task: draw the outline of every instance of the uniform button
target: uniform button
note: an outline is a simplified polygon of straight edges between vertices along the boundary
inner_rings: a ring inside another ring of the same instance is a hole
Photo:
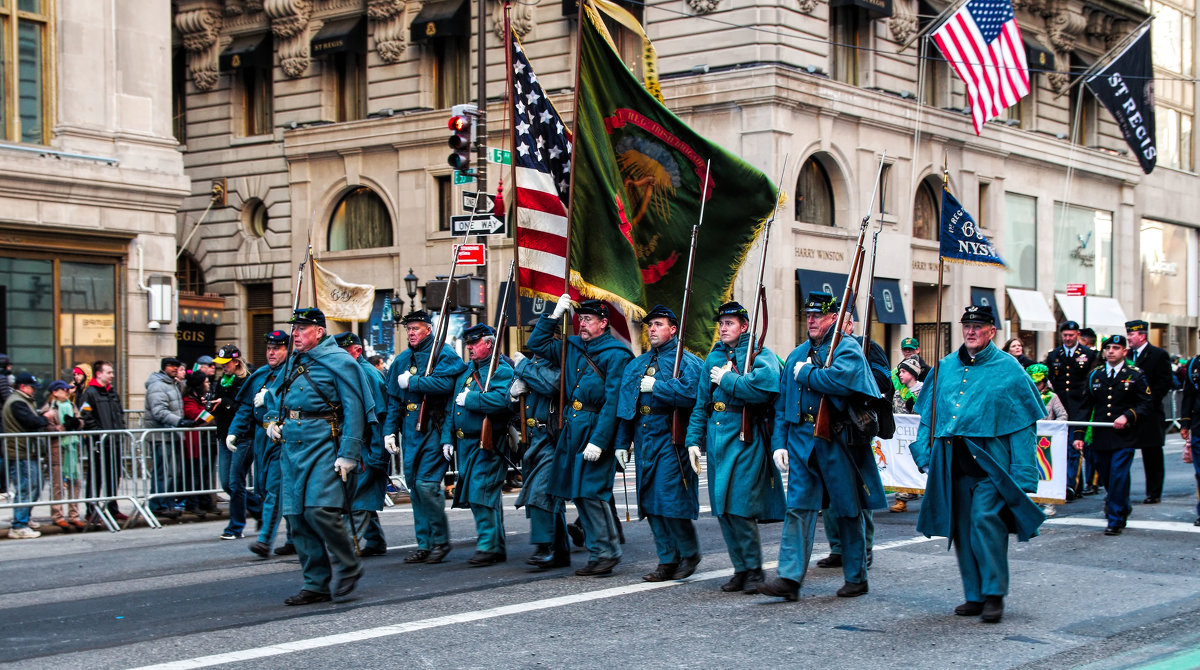
[[[962,395],[965,393],[962,391],[960,391],[960,395]]]
[[[720,425],[721,422],[720,421],[716,421],[716,425]]]
[[[957,418],[955,414],[954,416],[953,414],[952,419],[956,419]]]
[[[958,407],[961,405],[958,403],[956,403],[956,407]]]

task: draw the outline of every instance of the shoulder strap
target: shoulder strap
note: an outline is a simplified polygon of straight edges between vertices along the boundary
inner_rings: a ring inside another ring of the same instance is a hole
[[[606,380],[606,376],[602,369],[598,365],[578,343],[569,339],[568,341],[575,347],[584,358],[586,362],[593,371],[600,376],[602,382]]]

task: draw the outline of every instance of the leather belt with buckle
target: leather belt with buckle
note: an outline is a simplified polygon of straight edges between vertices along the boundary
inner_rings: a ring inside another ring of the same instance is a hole
[[[457,429],[455,432],[455,436],[460,439],[469,438],[474,438],[479,437],[479,434],[475,433],[474,434],[465,432],[461,429]]]
[[[664,409],[657,408],[653,408],[647,405],[641,405],[638,410],[641,415],[663,415],[671,413],[672,409],[668,408]]]
[[[299,410],[288,410],[287,414],[287,418],[291,420],[333,420],[338,418],[337,413],[327,412],[318,413],[316,412],[310,412]]]
[[[805,423],[815,424],[815,416],[811,414],[802,414],[802,418]]]
[[[415,411],[417,411],[418,407],[418,403],[408,403],[406,406],[406,411],[410,412]]]
[[[599,412],[600,408],[599,406],[577,400],[572,400],[571,407],[577,411],[585,411],[594,413]]]
[[[712,407],[713,411],[722,412],[728,411],[731,412],[738,412],[742,410],[743,406],[728,405],[725,403],[719,401],[712,403]]]
[[[538,425],[538,421],[534,418],[530,417],[526,419],[526,425],[529,427],[535,427]]]

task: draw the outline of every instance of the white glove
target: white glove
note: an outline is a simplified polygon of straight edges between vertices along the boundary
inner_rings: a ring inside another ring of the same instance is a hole
[[[719,387],[722,377],[730,371],[723,367],[713,367],[710,371],[710,380]]]
[[[236,435],[230,434],[226,438],[226,448],[231,452],[237,452],[237,439]]]
[[[397,382],[400,389],[407,389],[409,385],[409,381],[413,373],[406,371],[397,376]]]
[[[786,449],[778,449],[773,452],[773,460],[778,470],[782,473],[787,473],[789,468],[788,459],[788,453]]]
[[[384,438],[384,444],[385,448],[389,453],[398,454],[400,451],[395,435],[386,435]]]
[[[469,391],[465,389],[456,396],[455,401],[456,405],[461,406],[465,406],[465,401]]]
[[[527,357],[519,351],[516,351],[511,357],[514,367]]]
[[[599,446],[589,443],[586,446],[582,454],[585,461],[593,462],[599,459],[602,452]]]
[[[626,465],[629,459],[629,451],[625,449],[617,449],[615,453],[616,458],[622,467]],[[586,451],[585,456],[586,458]]]
[[[453,445],[449,444],[444,444],[442,447],[442,451],[444,458],[448,461],[452,459],[455,449]]]
[[[348,476],[353,473],[357,466],[357,462],[347,458],[340,457],[335,460],[334,468],[340,476],[343,482],[347,481]]]
[[[279,424],[274,422],[269,422],[266,427],[266,433],[271,440],[277,442],[281,441],[282,436]]]
[[[652,392],[652,390],[655,384],[655,378],[651,376],[643,376],[640,381],[639,387],[641,392],[646,393]]]
[[[811,363],[806,359],[797,362],[793,369],[793,375],[794,379],[799,380],[799,375],[802,369]]]
[[[514,400],[528,391],[528,385],[523,379],[517,378],[512,383],[509,390],[509,394]]]
[[[554,309],[551,315],[551,319],[559,319],[564,314],[570,310],[571,304],[571,300],[569,294],[563,294],[558,300]]]
[[[264,387],[258,391],[254,398],[254,402],[253,403],[255,407],[263,407],[265,404],[265,398],[268,390]]]
[[[701,471],[700,458],[701,460],[701,451],[699,447],[694,445],[688,447],[688,456],[691,467],[696,474],[699,475]]]

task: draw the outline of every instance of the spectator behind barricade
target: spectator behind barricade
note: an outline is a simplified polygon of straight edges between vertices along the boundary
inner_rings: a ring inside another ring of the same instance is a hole
[[[85,431],[116,431],[125,429],[122,400],[113,385],[115,377],[112,362],[101,360],[91,364],[95,377],[89,381],[77,403]],[[121,449],[118,437],[108,434],[89,437],[90,456],[86,487],[86,497],[115,497],[119,481]],[[120,512],[116,499],[111,499],[107,506],[112,517],[119,521],[127,520],[127,516]],[[89,502],[89,518],[94,512],[94,505]]]
[[[145,383],[145,425],[147,429],[190,428],[195,422],[184,417],[182,396],[176,381],[176,373],[183,363],[173,356],[161,359],[160,371],[152,373]],[[153,477],[151,489],[152,494],[163,494],[176,490],[182,454],[182,436],[161,430],[149,433],[149,438],[154,447]],[[175,507],[175,498],[157,495],[150,499],[150,509],[155,515],[170,518],[178,518],[180,513]]]
[[[12,366],[11,361],[6,354],[0,353],[0,404],[4,403],[12,393],[13,387],[13,381],[11,377],[11,372]]]
[[[255,493],[247,491],[246,482],[253,463],[254,456],[253,441],[247,440],[238,444],[238,449],[235,453],[224,447],[230,426],[238,408],[236,400],[239,391],[249,375],[249,370],[238,348],[231,343],[219,350],[213,362],[221,366],[221,372],[211,394],[214,399],[209,408],[216,418],[216,442],[218,454],[218,476],[221,487],[229,497],[229,512],[230,520],[220,539],[241,539],[247,516],[261,519],[261,498]]]
[[[194,372],[195,370],[202,371],[210,380],[210,382],[215,382],[216,368],[213,357],[208,355],[203,355],[198,358],[193,368]]]
[[[1026,372],[1035,383],[1047,410],[1047,419],[1057,421],[1068,421],[1068,413],[1065,406],[1050,386],[1048,378],[1050,369],[1043,363],[1034,363],[1026,368]],[[1041,506],[1044,513],[1049,517],[1056,516],[1056,507],[1052,504],[1043,504]]]
[[[902,340],[901,345],[901,354],[904,359],[916,357],[921,367],[921,371],[918,377],[919,381],[924,382],[927,375],[930,370],[930,366],[920,355],[921,347],[918,339],[914,337],[910,337]]]
[[[1001,350],[1017,359],[1023,368],[1027,368],[1035,363],[1032,359],[1026,356],[1024,352],[1024,345],[1022,339],[1014,337],[1006,341]]]
[[[79,363],[73,368],[72,375],[72,381],[69,386],[70,396],[71,402],[78,408],[84,390],[88,385],[92,377],[92,366],[86,363]]]
[[[39,445],[37,438],[29,437],[17,438],[9,437],[5,440],[9,482],[12,488],[13,502],[37,502],[42,486],[38,451]],[[4,432],[10,434],[46,431],[49,422],[45,416],[40,415],[35,411],[33,398],[37,382],[36,378],[28,373],[20,373],[16,377],[12,393],[4,403],[1,414]],[[33,506],[13,507],[13,519],[8,535],[12,539],[33,539],[42,534],[30,526],[30,514]]]
[[[211,441],[205,440],[199,431],[189,431],[184,437],[184,458],[182,463],[180,489],[190,491],[204,490],[208,479],[204,474],[205,467],[210,461]],[[208,425],[214,417],[207,411],[205,402],[210,386],[209,378],[199,369],[186,374],[184,390],[182,396],[184,417],[198,425]],[[214,509],[210,494],[198,495],[184,497],[185,511],[203,518]]]
[[[901,361],[893,373],[893,383],[896,392],[893,398],[893,414],[912,414],[915,403],[923,387],[923,383],[919,378],[922,368],[921,360],[915,356],[911,356]],[[896,513],[902,513],[907,511],[907,503],[920,499],[920,494],[908,492],[897,492],[895,498],[895,502],[889,506],[889,511]]]
[[[69,435],[51,439],[49,457],[52,500],[62,500],[82,497],[82,470],[78,447],[80,437]],[[79,431],[82,427],[82,422],[76,415],[76,411],[69,394],[70,384],[61,380],[55,380],[46,388],[49,394],[46,404],[38,411],[49,420],[48,431]],[[66,530],[82,530],[86,525],[80,517],[78,503],[68,503],[68,515],[64,517],[62,504],[51,504],[51,518],[54,524]]]

